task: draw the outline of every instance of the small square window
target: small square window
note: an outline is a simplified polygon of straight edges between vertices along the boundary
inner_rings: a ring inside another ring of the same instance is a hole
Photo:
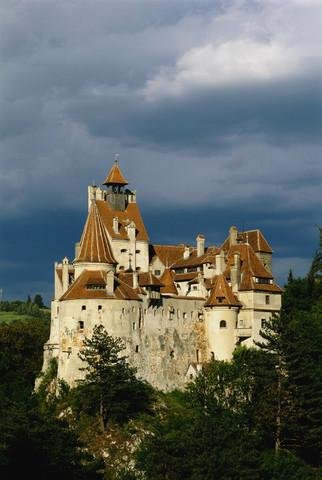
[[[86,310],[86,305],[82,305],[81,310],[84,311]]]

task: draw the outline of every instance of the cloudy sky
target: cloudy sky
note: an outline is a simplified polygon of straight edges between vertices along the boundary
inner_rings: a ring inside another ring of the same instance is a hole
[[[318,243],[317,225],[322,222],[322,0],[0,0],[0,285],[5,299],[21,298],[40,292],[49,303],[53,286],[53,262],[67,256],[73,258],[74,243],[79,240],[86,214],[87,184],[102,182],[113,161],[113,152],[119,152],[121,168],[135,190],[152,241],[158,243],[194,242],[197,233],[205,233],[207,244],[221,245],[231,224],[243,229],[261,228],[275,251],[274,271],[282,286],[291,267],[296,275],[305,274]]]

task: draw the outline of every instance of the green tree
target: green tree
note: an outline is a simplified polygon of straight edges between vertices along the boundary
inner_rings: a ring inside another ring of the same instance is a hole
[[[44,308],[45,306],[43,302],[42,296],[40,294],[36,294],[34,298],[33,303],[36,305],[40,308]]]
[[[80,369],[85,372],[85,377],[74,391],[74,405],[83,412],[99,414],[102,428],[105,429],[109,420],[123,422],[143,411],[148,410],[152,400],[152,388],[145,382],[135,377],[136,370],[127,363],[127,357],[120,354],[124,349],[124,345],[121,339],[110,336],[102,325],[94,326],[92,338],[85,338],[83,348],[78,355],[86,365]]]

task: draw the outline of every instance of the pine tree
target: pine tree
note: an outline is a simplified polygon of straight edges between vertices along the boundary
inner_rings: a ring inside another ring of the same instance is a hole
[[[84,339],[84,346],[79,355],[80,359],[86,363],[86,366],[80,369],[85,372],[85,379],[81,381],[78,389],[78,393],[82,399],[81,403],[84,407],[84,402],[91,402],[88,405],[90,411],[98,413],[101,423],[102,428],[105,429],[109,420],[113,420],[122,422],[135,415],[139,412],[148,408],[150,404],[152,388],[146,383],[136,378],[136,369],[131,366],[127,363],[127,357],[121,354],[124,350],[124,344],[120,338],[115,338],[109,335],[102,325],[94,326],[92,337]]]

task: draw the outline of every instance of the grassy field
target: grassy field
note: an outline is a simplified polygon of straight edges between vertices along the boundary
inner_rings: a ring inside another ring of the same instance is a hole
[[[33,318],[33,317],[23,314],[19,314],[15,312],[0,312],[0,324],[5,323],[9,323],[13,321],[14,320],[28,320]]]

